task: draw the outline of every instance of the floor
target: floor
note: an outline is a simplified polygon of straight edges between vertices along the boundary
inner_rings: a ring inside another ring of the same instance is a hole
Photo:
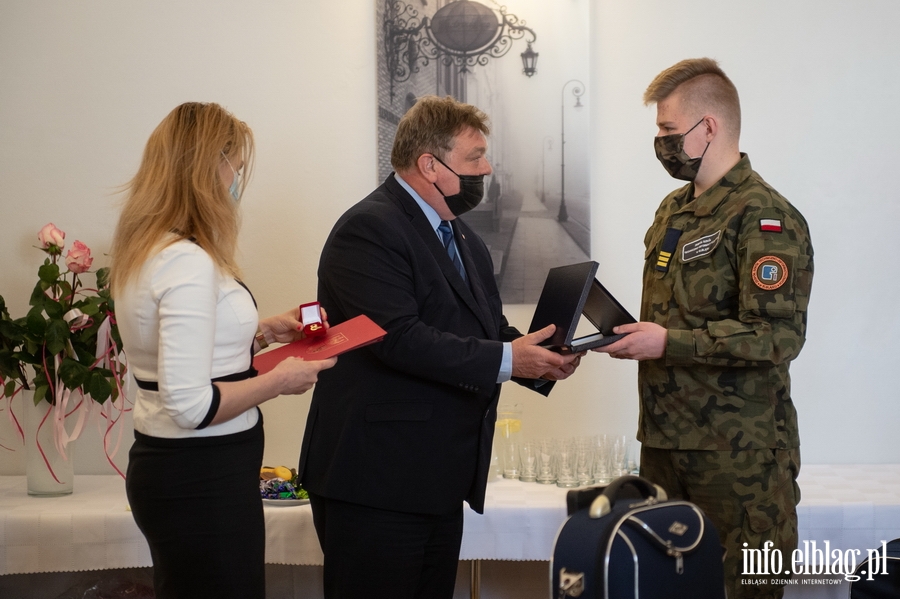
[[[0,576],[0,599],[114,599],[151,599],[153,595],[141,594],[151,582],[149,568],[87,572]],[[548,562],[482,561],[480,599],[550,599]],[[321,567],[301,566],[267,565],[267,599],[322,599]],[[840,580],[838,584],[823,584],[820,577],[808,577],[813,584],[796,584],[786,588],[785,599],[846,599],[849,592],[848,583]],[[453,599],[466,599],[470,597],[470,562],[461,562]]]

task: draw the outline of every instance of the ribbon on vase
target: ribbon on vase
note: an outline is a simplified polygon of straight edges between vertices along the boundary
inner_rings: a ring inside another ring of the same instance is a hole
[[[16,395],[21,392],[22,387],[18,387],[12,395],[6,398],[6,402],[7,404],[6,409],[8,416],[8,418],[14,430],[18,433],[19,437],[24,444],[25,439],[24,434],[24,429],[12,410],[12,402]],[[0,386],[5,385],[7,381],[0,376]],[[1,448],[13,451],[14,449],[1,444],[0,445]]]
[[[86,421],[92,410],[92,401],[85,402],[84,394],[82,389],[77,389],[78,397],[77,403],[69,409],[70,403],[73,399],[73,393],[58,379],[51,381],[48,376],[49,395],[54,399],[41,420],[35,433],[37,449],[55,481],[60,482],[52,467],[40,442],[39,434],[47,419],[51,418],[50,426],[53,430],[54,447],[59,455],[65,460],[69,459],[66,452],[68,444],[78,438],[83,430]],[[92,320],[80,310],[76,308],[67,312],[63,317],[72,332],[88,327],[92,324]],[[78,415],[74,428],[71,434],[66,430],[65,421],[70,416],[77,411]],[[61,362],[60,356],[56,354],[53,358],[54,364],[54,372],[58,373]],[[69,341],[68,345],[69,353],[77,362],[78,357]],[[49,372],[46,362],[46,357],[44,354],[44,371]]]
[[[126,407],[127,397],[127,379],[124,387],[120,373],[128,367],[121,361],[111,334],[114,316],[110,312],[98,328],[97,347],[95,355],[96,360],[95,365],[112,370],[117,392],[117,398],[113,401],[106,401],[100,408],[100,416],[107,421],[105,430],[100,430],[103,440],[104,453],[108,462],[121,477],[125,478],[124,474],[117,466],[113,460],[121,445],[124,427],[120,426],[116,435],[114,448],[110,452],[110,434],[123,415],[132,409]],[[98,430],[100,425],[98,420]]]
[[[127,395],[120,373],[126,366],[116,351],[117,346],[112,338],[113,315],[109,313],[98,329],[95,361],[90,368],[101,367],[112,371],[117,391],[118,399],[104,402],[99,409],[100,416],[106,421],[105,431],[98,419],[98,429],[103,438],[104,452],[108,462],[120,476],[125,477],[124,473],[117,467],[113,460],[121,445],[124,428],[119,426],[114,448],[110,451],[111,433],[123,415],[132,409],[126,407]],[[52,414],[51,424],[53,428],[54,447],[64,460],[69,460],[66,451],[68,444],[79,437],[96,403],[92,400],[86,401],[83,389],[75,389],[78,395],[77,402],[69,409],[70,404],[75,400],[73,390],[68,389],[60,380],[48,381],[50,395],[55,401],[48,408],[38,426],[36,436]],[[91,326],[93,320],[78,309],[72,309],[63,316],[73,332]],[[46,466],[55,480],[59,481],[39,441],[36,437],[36,445]],[[71,435],[66,429],[65,424],[66,419],[78,410],[78,417]],[[58,372],[61,361],[58,355],[54,357],[55,372]],[[78,361],[77,356],[70,346],[70,354]],[[47,372],[46,355],[43,369]]]
[[[91,410],[91,401],[85,402],[83,391],[77,389],[79,397],[77,403],[69,410],[70,399],[74,402],[72,390],[68,389],[61,381],[57,380],[54,392],[55,401],[51,409],[53,413],[52,425],[54,429],[54,441],[57,451],[67,461],[66,449],[69,443],[79,437],[83,429],[85,421]],[[77,411],[78,415],[73,431],[70,435],[65,427],[65,419]],[[61,361],[58,355],[54,357],[56,373],[58,371]]]

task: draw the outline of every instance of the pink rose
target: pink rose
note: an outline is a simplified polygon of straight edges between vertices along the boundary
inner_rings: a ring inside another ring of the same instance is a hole
[[[93,259],[91,256],[91,251],[86,245],[81,242],[76,240],[71,248],[66,255],[65,262],[68,269],[75,274],[80,274],[85,272],[91,267]]]
[[[61,253],[65,238],[65,233],[59,229],[52,223],[47,223],[39,232],[38,237],[42,248],[50,253],[58,254]]]

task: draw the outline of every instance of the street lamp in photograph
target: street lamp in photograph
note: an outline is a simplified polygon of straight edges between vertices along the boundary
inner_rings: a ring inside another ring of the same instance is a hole
[[[455,65],[461,73],[468,73],[473,66],[486,66],[491,58],[497,59],[508,53],[516,40],[525,38],[528,47],[520,55],[525,76],[532,77],[536,72],[536,65],[539,54],[531,47],[536,41],[536,33],[521,18],[507,12],[505,5],[491,8],[473,0],[458,0],[447,3],[429,18],[402,0],[384,0],[383,35],[387,70],[390,81],[390,94],[393,102],[394,84],[404,82],[434,61],[446,66]]]
[[[583,106],[580,101],[580,97],[585,94],[585,87],[583,83],[575,78],[566,82],[562,89],[562,94],[561,110],[562,114],[561,143],[561,200],[558,215],[558,221],[563,222],[567,221],[568,217],[565,201],[565,100],[565,89],[572,83],[578,84],[571,88],[571,92],[576,100],[574,107],[577,109]]]
[[[540,199],[542,203],[546,203],[545,188],[545,178],[546,172],[545,163],[545,159],[547,151],[552,150],[552,139],[550,136],[546,136],[542,142],[542,191]]]

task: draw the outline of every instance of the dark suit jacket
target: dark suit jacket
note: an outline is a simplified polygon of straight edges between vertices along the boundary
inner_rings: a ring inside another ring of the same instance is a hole
[[[504,319],[489,252],[479,235],[458,219],[453,222],[457,244],[470,284],[459,275],[422,210],[392,175],[375,191],[344,214],[332,230],[320,257],[318,298],[332,325],[365,313],[388,332],[383,342],[342,355],[334,368],[321,372],[314,392],[302,446],[298,473],[305,489],[328,498],[407,513],[448,514],[458,509],[464,499],[478,512],[482,513],[500,386],[496,382],[502,355],[502,343],[522,335]],[[537,391],[548,394],[553,383],[545,383]],[[536,381],[516,381],[534,387]]]

